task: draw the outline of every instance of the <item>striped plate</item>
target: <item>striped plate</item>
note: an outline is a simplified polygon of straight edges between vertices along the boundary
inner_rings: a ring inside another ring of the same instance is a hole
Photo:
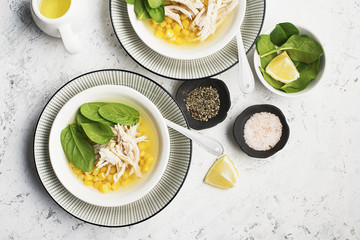
[[[77,198],[65,189],[56,177],[51,165],[48,150],[49,134],[54,119],[61,108],[69,99],[84,90],[95,86],[104,85],[122,85],[130,87],[140,92],[152,101],[160,111],[164,117],[187,128],[187,122],[180,108],[170,94],[162,87],[155,82],[143,76],[131,72],[119,70],[101,70],[82,75],[65,84],[61,89],[57,91],[47,104],[39,118],[34,137],[34,159],[36,168],[40,179],[46,190],[53,199],[66,211],[72,215],[86,222],[102,226],[115,227],[126,226],[141,222],[155,215],[168,205],[176,195],[180,189],[186,177],[190,164],[192,148],[191,141],[182,135],[169,128],[170,142],[170,154],[169,161],[163,176],[157,185],[146,195],[138,201],[118,207],[102,207],[89,204]]]
[[[110,12],[112,24],[117,37],[124,50],[138,63],[148,70],[161,76],[174,79],[189,80],[209,77],[223,72],[235,65],[238,61],[237,45],[235,38],[221,50],[209,56],[203,58],[191,60],[181,60],[166,57],[154,51],[141,41],[133,29],[128,17],[127,6],[125,0],[111,0],[110,5]],[[241,28],[244,46],[248,52],[253,45],[262,27],[265,14],[265,0],[247,0],[247,6],[245,16]]]

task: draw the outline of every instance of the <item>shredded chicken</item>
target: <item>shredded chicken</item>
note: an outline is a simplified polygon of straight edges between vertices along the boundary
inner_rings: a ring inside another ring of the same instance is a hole
[[[177,22],[181,27],[182,29],[183,27],[181,21],[180,16],[179,14],[175,13],[172,11],[171,10],[169,7],[170,6],[165,6],[164,8],[165,12],[165,15],[171,18]]]
[[[108,168],[106,173],[106,177],[108,175],[112,166],[116,166],[116,172],[113,177],[115,183],[118,182],[121,177],[124,173],[127,166],[130,165],[131,169],[129,174],[131,175],[135,173],[137,177],[142,177],[139,165],[140,153],[139,149],[137,144],[142,141],[146,141],[146,137],[142,136],[138,137],[138,133],[137,128],[139,124],[132,126],[124,126],[118,124],[111,128],[116,136],[107,144],[103,145],[95,144],[95,152],[99,160],[96,165],[96,170],[105,166],[109,167]]]
[[[203,3],[199,0],[194,1],[192,0],[170,0],[171,5],[173,5],[173,3],[177,3],[181,5],[184,9],[184,6],[194,13],[195,15],[200,11],[197,9],[200,9],[204,7]]]
[[[204,40],[214,33],[217,28],[224,20],[227,15],[233,11],[238,4],[240,0],[209,0],[206,6],[199,0],[171,0],[166,3],[165,10],[165,15],[170,18],[174,20],[183,28],[180,17],[181,13],[186,15],[190,20],[193,20],[190,26],[190,30],[198,30],[198,37],[193,40]]]
[[[182,7],[175,5],[169,5],[164,7],[166,11],[167,8],[169,12],[170,11],[171,11],[176,14],[175,11],[176,11],[180,12],[184,14],[191,20],[192,20],[195,15],[194,13]]]

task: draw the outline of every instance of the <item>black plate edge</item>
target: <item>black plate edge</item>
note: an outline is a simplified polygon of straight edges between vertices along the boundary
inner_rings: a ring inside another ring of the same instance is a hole
[[[70,215],[77,219],[89,224],[101,227],[111,228],[115,228],[126,227],[141,223],[153,217],[159,213],[169,205],[177,195],[181,189],[186,179],[191,165],[192,157],[192,153],[193,147],[191,138],[190,140],[190,151],[189,166],[185,175],[184,180],[183,180],[174,196],[170,199],[168,203],[164,205],[161,209],[152,215],[140,221],[129,224],[116,226],[110,226],[93,223],[82,219],[74,215],[61,206],[50,194],[47,190],[40,177],[37,167],[35,159],[35,137],[40,119],[45,109],[49,103],[60,90],[70,83],[83,76],[89,74],[106,71],[115,71],[126,72],[141,76],[151,81],[160,87],[172,98],[179,108],[186,122],[187,128],[189,128],[188,122],[181,108],[178,104],[176,100],[167,90],[155,81],[141,74],[136,73],[132,71],[119,69],[102,69],[100,70],[96,70],[85,73],[78,76],[69,81],[59,88],[52,96],[47,102],[44,107],[40,114],[34,130],[32,145],[33,157],[36,172],[42,185],[46,192],[57,205],[66,212]]]
[[[147,68],[138,62],[124,47],[120,40],[120,39],[115,30],[114,24],[113,22],[111,4],[113,0],[110,0],[109,3],[110,18],[113,30],[122,48],[126,53],[129,56],[139,65],[150,72],[162,77],[167,78],[171,80],[176,80],[189,81],[199,79],[207,78],[222,74],[237,64],[240,61],[235,62],[234,64],[223,70],[217,73],[199,78],[185,79],[178,78],[166,76],[158,73],[154,71]],[[264,12],[262,20],[259,31],[258,31],[257,35],[246,54],[248,54],[251,50],[260,34],[261,31],[263,27],[266,13],[266,0],[262,0],[264,1]]]

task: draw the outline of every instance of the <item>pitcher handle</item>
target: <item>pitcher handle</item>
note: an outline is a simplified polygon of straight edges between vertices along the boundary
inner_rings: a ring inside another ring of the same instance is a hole
[[[80,53],[82,49],[82,45],[78,36],[74,34],[71,28],[71,26],[72,25],[69,24],[59,27],[59,31],[64,45],[66,50],[71,54],[76,54]]]

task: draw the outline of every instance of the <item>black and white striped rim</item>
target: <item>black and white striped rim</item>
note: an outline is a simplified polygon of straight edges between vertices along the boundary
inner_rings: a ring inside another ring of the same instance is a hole
[[[238,62],[237,44],[235,38],[221,50],[207,57],[191,60],[179,60],[166,57],[154,51],[141,41],[133,29],[128,17],[127,8],[125,0],[110,0],[110,11],[112,26],[117,37],[124,50],[139,64],[148,70],[163,77],[182,80],[188,80],[199,79],[213,76],[221,73],[227,70],[233,66]],[[244,46],[247,52],[249,51],[255,42],[261,30],[265,15],[265,0],[247,0],[247,6],[245,16],[241,28]]]
[[[149,193],[139,200],[123,206],[117,207],[103,207],[92,205],[82,201],[74,196],[64,188],[57,178],[52,168],[50,161],[48,150],[48,142],[51,126],[58,112],[65,103],[71,98],[82,91],[89,88],[100,85],[124,85],[135,89],[150,99],[157,107],[164,117],[187,128],[187,122],[180,108],[170,94],[161,86],[147,77],[128,71],[110,69],[112,70],[100,70],[84,74],[70,81],[57,91],[49,101],[43,110],[38,121],[35,132],[33,146],[35,166],[41,181],[46,190],[56,203],[66,211],[75,217],[89,223],[102,226],[113,227],[120,227],[127,226],[141,222],[150,218],[158,213],[168,205],[177,194],[185,181],[190,165],[192,149],[191,141],[174,130],[169,129],[170,141],[170,152],[169,161],[163,176],[157,185]]]

